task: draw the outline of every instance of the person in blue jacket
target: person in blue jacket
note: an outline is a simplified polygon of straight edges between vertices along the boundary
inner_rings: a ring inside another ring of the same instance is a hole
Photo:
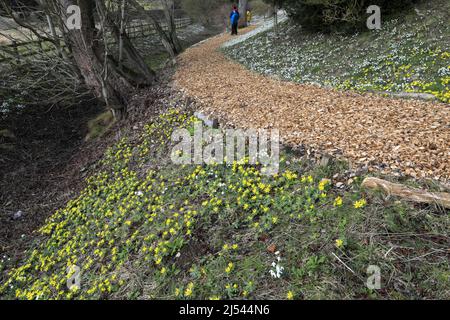
[[[232,35],[237,35],[238,33],[238,24],[240,16],[238,9],[236,5],[234,5],[233,8],[233,10],[230,15],[230,19],[232,30]]]

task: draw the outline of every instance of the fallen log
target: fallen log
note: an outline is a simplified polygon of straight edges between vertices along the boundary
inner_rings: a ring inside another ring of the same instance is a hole
[[[362,186],[364,188],[376,190],[381,190],[390,195],[397,196],[407,200],[416,202],[420,203],[437,204],[446,208],[450,208],[450,193],[438,192],[434,193],[419,189],[415,189],[409,188],[403,185],[399,184],[392,183],[378,178],[369,177],[363,181]]]

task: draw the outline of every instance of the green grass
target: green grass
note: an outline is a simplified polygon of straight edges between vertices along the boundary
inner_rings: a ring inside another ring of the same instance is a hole
[[[291,151],[283,151],[279,176],[262,176],[259,165],[249,165],[246,161],[222,164],[180,166],[172,164],[168,158],[172,146],[169,141],[173,128],[189,128],[197,119],[188,112],[170,110],[147,125],[139,140],[124,139],[107,151],[100,165],[100,170],[91,177],[81,194],[51,216],[38,232],[34,243],[19,261],[1,263],[0,293],[3,298],[36,299],[111,299],[118,298],[141,299],[293,299],[372,298],[381,299],[450,298],[448,255],[449,214],[432,207],[415,207],[399,201],[386,201],[383,196],[366,194],[359,186],[363,177],[356,177],[354,183],[343,191],[338,189],[325,179],[345,170],[345,164],[333,162],[325,167],[318,167],[304,161]],[[377,265],[381,268],[382,290],[371,290],[366,287],[368,265]],[[81,267],[81,287],[67,288],[68,267],[75,265]],[[271,277],[274,263],[284,268],[280,278]]]
[[[166,52],[161,52],[163,53],[155,53],[149,56],[145,57],[145,61],[150,68],[152,70],[153,70],[157,71],[162,69],[167,61],[170,57],[169,56]]]
[[[344,90],[354,90],[362,92],[423,93],[431,95],[443,102],[450,103],[450,24],[450,3],[445,0],[425,1],[415,7],[420,11],[409,10],[392,17],[383,16],[382,30],[376,31],[369,31],[353,34],[318,34],[307,32],[287,23],[281,26],[280,39],[275,39],[271,31],[266,32],[225,50],[227,55],[254,71],[269,75],[275,75],[283,79],[303,83],[315,83]]]
[[[106,111],[88,122],[88,133],[86,136],[85,140],[87,141],[97,139],[103,136],[111,127],[114,124],[115,120],[113,115],[111,111]]]

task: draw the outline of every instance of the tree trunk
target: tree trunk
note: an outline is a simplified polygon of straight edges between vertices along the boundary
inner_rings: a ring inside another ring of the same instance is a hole
[[[174,1],[172,0],[163,0],[165,17],[168,25],[168,37],[170,41],[173,45],[174,51],[178,54],[182,52],[182,47],[176,31],[176,25],[174,11]]]
[[[125,15],[126,7],[126,0],[122,0],[120,6],[121,15],[120,22],[120,28],[119,47],[119,59],[118,57],[119,64],[119,68],[122,69],[123,63],[123,36],[125,32],[126,23],[125,19],[126,19]]]
[[[155,73],[151,70],[134,46],[126,33],[125,27],[119,28],[115,23],[111,16],[107,14],[107,10],[104,4],[103,0],[96,0],[99,15],[104,19],[116,40],[119,44],[119,58],[117,62],[118,69],[122,75],[127,78],[132,84],[137,86],[144,85],[150,85],[155,81],[156,77]],[[128,70],[123,63],[123,57],[120,56],[124,53],[126,54],[128,63],[133,67],[133,70]],[[124,10],[121,16],[125,15]],[[111,56],[109,60],[113,60]],[[123,10],[126,8],[122,7]]]
[[[239,10],[240,16],[239,23],[239,27],[247,27],[247,16],[246,11],[247,13],[247,8],[248,0],[239,0]]]
[[[78,0],[77,3],[79,5],[81,13],[81,30],[74,30],[68,31],[74,59],[81,73],[88,88],[92,90],[96,96],[105,102],[106,106],[112,110],[114,115],[117,119],[121,119],[126,113],[126,100],[127,92],[130,88],[130,84],[115,72],[114,68],[110,68],[111,66],[106,55],[104,44],[101,39],[95,26],[94,14],[95,4],[92,0]],[[76,1],[72,0],[63,0],[65,9],[69,5],[74,5]]]
[[[278,8],[277,4],[275,4],[273,10],[274,10],[273,14],[274,22],[274,32],[276,37],[278,37],[279,33],[278,26]]]

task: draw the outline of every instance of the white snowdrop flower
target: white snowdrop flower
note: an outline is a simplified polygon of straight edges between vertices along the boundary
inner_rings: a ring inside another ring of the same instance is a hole
[[[275,270],[271,270],[269,271],[270,275],[274,278],[281,278],[282,275],[284,270],[284,267],[279,264],[279,263],[281,260],[280,256],[279,258],[278,256],[278,263],[276,262],[274,262],[273,261],[272,266]]]
[[[136,195],[140,197],[142,197],[144,195],[142,191],[139,191],[135,192],[135,196]]]

